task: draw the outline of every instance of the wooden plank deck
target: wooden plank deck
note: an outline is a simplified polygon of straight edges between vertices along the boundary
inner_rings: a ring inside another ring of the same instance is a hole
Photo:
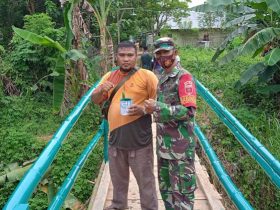
[[[204,166],[200,165],[199,158],[196,156],[195,164],[197,176],[197,182],[198,188],[195,192],[195,199],[194,210],[223,210],[225,209],[221,201],[221,197],[209,180],[209,177]],[[102,210],[111,204],[112,196],[113,192],[112,189],[112,185],[110,177],[108,163],[102,165],[100,172],[99,178],[97,178],[96,184],[93,192],[89,206],[88,210]],[[138,188],[135,178],[131,172],[130,178],[128,198],[128,202],[129,210],[141,210],[140,204],[140,200]],[[159,210],[165,210],[164,205],[159,192],[157,178],[157,168],[156,157],[155,160],[155,168],[154,168],[156,179],[157,188],[159,203]],[[153,129],[155,132],[155,124],[153,124]],[[155,142],[155,136],[154,138],[154,144]]]

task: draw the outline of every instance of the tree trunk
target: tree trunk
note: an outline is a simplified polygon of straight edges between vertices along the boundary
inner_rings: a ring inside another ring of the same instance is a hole
[[[27,3],[27,9],[31,15],[35,13],[35,1],[33,0],[28,0]]]
[[[100,45],[101,51],[100,53],[102,58],[101,61],[101,65],[100,63],[102,70],[103,68],[103,73],[104,75],[107,71],[108,73],[108,53],[106,41],[106,28],[103,24],[101,28],[100,26]]]
[[[108,41],[108,64],[109,66],[107,67],[111,67],[115,66],[114,51],[113,42],[111,36]]]
[[[79,29],[83,29],[84,33],[88,35],[89,33],[85,24],[83,20],[83,18],[80,12],[80,10],[78,6],[76,6],[73,11],[73,22],[74,42],[74,48],[78,50],[81,49],[81,30]],[[76,62],[75,67],[76,70],[77,68],[77,71],[75,71],[78,78],[78,83],[80,84],[78,98],[79,98],[85,94],[85,93],[88,89],[88,86],[84,84],[88,79],[88,73],[82,60],[80,59]]]

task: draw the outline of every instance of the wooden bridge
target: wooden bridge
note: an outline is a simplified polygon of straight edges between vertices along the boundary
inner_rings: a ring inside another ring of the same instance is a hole
[[[196,156],[195,162],[195,166],[197,175],[197,182],[198,188],[195,192],[195,197],[194,210],[221,210],[225,209],[221,201],[222,199],[220,195],[216,190],[214,186],[210,183],[208,174],[204,166],[201,165],[198,157]],[[109,172],[109,168],[108,163],[102,165],[98,178],[96,179],[95,188],[94,188],[88,210],[102,210],[111,204],[113,194],[112,185]],[[130,179],[128,197],[128,202],[129,210],[141,210],[140,203],[140,199],[138,187],[135,178],[131,171],[130,175]],[[164,205],[159,192],[157,180],[156,180],[159,203],[159,210],[165,210]],[[157,179],[157,170],[156,153],[155,158],[154,170],[156,178]],[[153,133],[155,134],[155,123],[153,123]],[[154,135],[153,141],[155,145],[156,140]]]

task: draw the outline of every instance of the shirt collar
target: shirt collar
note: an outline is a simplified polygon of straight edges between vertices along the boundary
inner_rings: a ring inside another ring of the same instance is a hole
[[[172,70],[171,72],[167,73],[163,72],[160,79],[160,84],[161,84],[168,80],[168,78],[171,78],[176,77],[180,70],[176,67],[178,66],[175,66]]]

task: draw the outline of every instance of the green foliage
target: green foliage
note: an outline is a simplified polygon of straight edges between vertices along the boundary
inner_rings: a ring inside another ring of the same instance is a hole
[[[43,210],[48,208],[48,200],[47,196],[44,192],[40,191],[37,191],[31,199],[30,198],[29,205],[31,206],[29,206],[31,210]]]
[[[273,66],[277,64],[280,60],[280,48],[276,48],[272,50],[269,54],[265,56],[265,64],[269,66]]]
[[[41,140],[42,136],[49,135],[53,133],[61,120],[51,115],[50,106],[50,102],[46,98],[51,96],[45,93],[35,94],[35,98],[11,97],[6,96],[0,98],[0,107],[1,105],[0,114],[1,115],[0,122],[0,159],[2,164],[6,165],[10,163],[16,162],[21,165],[24,162],[36,158],[40,153],[46,142]],[[0,207],[1,209],[16,186],[17,182],[13,183],[7,182],[5,185],[0,187]]]
[[[264,70],[266,67],[263,62],[259,62],[259,63],[251,65],[242,75],[241,78],[238,83],[238,87],[240,87],[239,85],[243,86],[245,84],[255,76],[257,76],[260,72],[264,71]]]
[[[230,44],[229,43],[228,49],[231,50],[240,46],[241,46],[244,41],[244,38],[240,36],[235,36]]]
[[[64,12],[66,28],[66,48],[62,47],[62,45],[58,42],[45,35],[43,36],[39,34],[35,33],[30,30],[24,30],[19,28],[13,27],[13,29],[17,35],[26,40],[34,44],[54,48],[58,50],[60,54],[57,54],[56,59],[55,67],[52,73],[46,75],[40,78],[32,88],[33,91],[38,89],[38,85],[39,81],[49,76],[55,76],[54,82],[53,95],[53,108],[56,113],[60,112],[62,115],[65,111],[65,109],[70,108],[67,104],[76,101],[77,97],[75,93],[71,93],[70,87],[75,88],[78,80],[75,75],[72,71],[73,66],[70,62],[70,59],[76,62],[80,59],[84,59],[87,57],[75,49],[71,49],[72,41],[73,37],[72,26],[72,21],[73,9],[78,1],[74,1],[69,3],[67,1],[65,12]],[[46,21],[45,19],[50,20],[46,22],[49,23],[50,28],[52,24],[49,17],[44,14],[39,14],[41,18]],[[71,80],[71,85],[66,86],[65,80]],[[26,29],[30,27],[28,19],[25,25]],[[35,26],[35,30],[40,32],[40,27],[36,28]],[[70,66],[71,65],[70,69],[66,71],[66,66]],[[66,72],[68,72],[70,76],[66,76]],[[73,94],[73,97],[69,96]],[[32,20],[33,17],[29,18]],[[46,84],[41,82],[40,82],[42,84]]]
[[[0,113],[1,117],[0,122],[1,126],[0,137],[2,140],[0,143],[1,144],[0,153],[0,158],[5,164],[15,162],[23,163],[24,161],[32,159],[37,157],[38,153],[42,148],[44,146],[44,142],[37,142],[36,136],[40,136],[46,133],[50,133],[54,132],[54,122],[57,121],[51,114],[48,106],[44,105],[45,101],[38,102],[34,99],[30,98],[12,97],[5,97],[1,99],[1,106]],[[45,122],[46,127],[42,127],[42,122]],[[44,121],[48,119],[47,123]],[[39,95],[36,97],[40,97]]]
[[[254,59],[245,56],[220,67],[210,61],[215,51],[209,50],[187,48],[189,49],[180,49],[180,54],[182,65],[188,70],[213,93],[216,98],[266,147],[277,159],[280,159],[279,143],[280,135],[279,112],[280,108],[279,103],[279,98],[275,97],[270,97],[257,92],[257,84],[252,82],[249,85],[242,87],[240,91],[234,88],[234,85],[243,71],[256,62],[256,58]],[[197,120],[198,124],[201,125],[203,131],[207,136],[227,171],[238,187],[255,209],[262,209],[267,210],[280,208],[280,193],[276,186],[273,185],[270,180],[264,172],[242,147],[231,133],[225,126],[216,116],[206,103],[199,97]]]
[[[60,2],[59,2],[55,0],[45,0],[45,4],[46,10],[45,12],[55,21],[56,25],[62,26],[63,24],[63,13],[61,7]]]
[[[13,27],[14,32],[19,36],[24,39],[34,44],[50,47],[56,48],[58,50],[63,53],[67,51],[58,43],[59,42],[53,40],[50,38],[46,36],[44,36],[44,37],[32,32],[25,30],[19,28]]]
[[[41,152],[43,148],[50,139],[63,120],[59,117],[52,114],[52,105],[51,94],[44,92],[38,92],[32,97],[6,97],[0,98],[0,127],[0,159],[2,164],[6,165],[13,162],[18,162],[19,164],[37,157]],[[101,121],[100,116],[100,112],[98,107],[90,104],[85,110],[82,116],[77,123],[71,133],[64,142],[60,151],[54,161],[50,175],[56,187],[60,186],[81,153],[94,135]],[[89,158],[80,174],[73,188],[72,193],[80,200],[84,202],[88,199],[91,194],[94,185],[88,182],[88,180],[94,181],[98,174],[100,165],[103,159],[103,145],[101,139]],[[45,209],[47,205],[47,195],[38,189],[30,201],[30,209]],[[0,207],[1,209],[16,186],[17,182],[13,183],[7,182],[5,185],[0,187]]]
[[[71,132],[68,138],[67,138],[55,160],[51,174],[52,179],[56,187],[60,186],[70,171],[72,167],[77,160],[79,156],[89,142],[95,134],[95,132],[99,127],[101,121],[99,109],[95,106],[90,106],[86,111],[81,117]],[[98,172],[100,166],[103,159],[103,149],[102,138],[87,161],[83,169],[80,173],[72,191],[75,196],[80,200],[84,202],[88,199],[93,187],[87,180],[92,180],[97,177]]]
[[[219,8],[223,8],[223,10],[231,14],[225,27],[230,28],[235,28],[235,30],[231,33],[229,35],[218,49],[212,59],[214,61],[225,51],[226,46],[232,43],[230,47],[231,50],[223,57],[219,60],[219,64],[222,65],[232,61],[237,57],[250,54],[254,57],[261,54],[262,56],[266,54],[268,50],[274,49],[270,54],[266,56],[266,61],[261,61],[265,67],[262,68],[262,72],[267,72],[271,69],[270,66],[278,67],[272,76],[273,80],[267,82],[268,87],[265,87],[266,90],[272,90],[274,86],[272,85],[279,85],[280,81],[277,76],[280,71],[279,64],[279,41],[280,27],[279,23],[280,19],[280,6],[278,1],[270,0],[266,1],[262,0],[242,1],[209,0],[208,0],[205,7],[201,6],[197,9],[215,12]],[[254,68],[249,68],[246,73],[246,79],[244,79],[242,75],[239,84],[246,85],[255,76],[259,77],[259,81],[263,80],[262,73],[259,73],[259,67],[254,72]],[[232,40],[235,35],[244,35],[245,39],[244,43],[235,46]],[[279,88],[277,92],[275,88],[273,93],[279,93]],[[272,91],[262,91],[266,93],[272,93]],[[238,7],[241,8],[237,10],[233,9]],[[252,75],[249,79],[248,74]],[[260,86],[258,90],[263,89]]]
[[[12,30],[11,26],[14,25],[21,27],[23,24],[23,16],[27,14],[26,3],[26,1],[18,0],[11,1],[9,0],[1,0],[0,3],[0,12],[1,16],[0,21],[0,35],[1,39],[0,40],[0,44],[3,45],[7,46],[12,36]]]
[[[5,51],[4,47],[0,45],[0,60],[1,58],[5,52]]]
[[[55,62],[54,63],[54,59],[57,55],[56,49],[47,48],[32,44],[22,39],[17,35],[15,34],[11,42],[13,49],[9,57],[10,60],[13,65],[13,70],[8,73],[13,79],[21,89],[26,91],[35,83],[43,77],[49,74],[53,71]],[[63,29],[54,29],[54,24],[49,16],[45,14],[35,14],[31,16],[25,16],[24,21],[25,21],[24,28],[29,31],[38,34],[42,36],[47,36],[57,41],[62,40],[64,36]],[[44,83],[40,83],[39,87],[43,89],[45,88]],[[16,81],[17,77],[20,81]]]
[[[217,24],[216,23],[222,20],[224,14],[221,12],[205,12],[207,13],[203,13],[199,15],[199,20],[198,18],[199,27],[201,28],[208,29],[215,28],[213,27]]]

